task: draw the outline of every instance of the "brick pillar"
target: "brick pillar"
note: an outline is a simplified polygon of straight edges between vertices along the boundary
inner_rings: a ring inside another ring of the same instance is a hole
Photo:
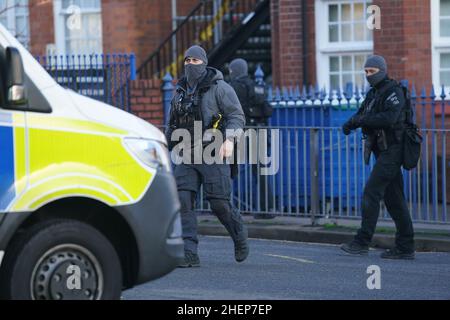
[[[131,112],[137,116],[157,126],[163,125],[164,120],[163,105],[162,103],[161,80],[137,80],[132,82],[131,93]]]
[[[54,24],[53,5],[53,1],[41,0],[30,0],[29,3],[30,38],[30,50],[33,55],[46,55],[46,48],[47,44],[51,44],[55,42]]]
[[[429,87],[432,81],[431,64],[432,66],[431,39],[430,1],[416,0],[403,1],[401,0],[375,0],[373,3],[381,8],[381,30],[374,30],[374,53],[384,56],[387,60],[390,76],[397,79],[408,79],[410,84],[414,83],[418,87],[426,86]]]
[[[270,5],[271,9],[272,43],[272,62],[273,84],[278,86],[296,84],[302,83],[303,81],[302,37],[302,2],[289,0],[273,0]]]
[[[306,72],[307,84],[313,84],[316,82],[315,33],[314,0],[271,0],[271,7],[272,47],[272,67],[273,81],[274,85],[279,86],[304,84],[304,72]],[[303,4],[305,4],[306,16],[306,52],[304,57],[303,34]],[[305,59],[306,69],[304,71],[304,58]]]

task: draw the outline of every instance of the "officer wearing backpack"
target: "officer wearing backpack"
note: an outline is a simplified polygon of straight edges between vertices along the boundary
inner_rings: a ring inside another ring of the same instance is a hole
[[[193,152],[197,149],[202,153],[205,147],[204,138],[208,129],[222,127],[227,135],[225,140],[219,142],[222,146],[219,153],[221,159],[229,158],[233,153],[234,145],[233,141],[237,139],[245,124],[245,117],[238,99],[233,89],[224,81],[222,73],[216,69],[208,66],[208,60],[205,50],[199,46],[192,46],[185,52],[185,76],[178,81],[176,92],[172,100],[169,124],[166,134],[170,151],[175,147],[174,143],[181,144],[187,143]],[[229,164],[216,162],[209,164],[204,161],[203,155],[200,155],[200,163],[185,163],[178,164],[173,168],[180,200],[183,235],[185,246],[185,261],[178,267],[200,267],[200,261],[198,253],[197,216],[195,210],[195,200],[201,185],[203,185],[205,197],[209,201],[212,211],[226,228],[234,243],[235,260],[242,263],[249,255],[248,233],[240,213],[231,202],[231,168]],[[174,133],[179,129],[191,133],[191,141],[174,142]],[[198,140],[195,134],[194,127],[199,123],[203,133]]]
[[[243,59],[238,58],[232,61],[229,66],[231,80],[230,84],[234,89],[241,103],[246,119],[246,125],[251,127],[256,126],[268,126],[268,120],[272,115],[273,110],[271,106],[267,101],[264,86],[256,85],[254,81],[248,75],[248,63]]]
[[[235,91],[241,103],[246,119],[246,125],[250,127],[268,126],[268,119],[272,116],[273,110],[266,98],[265,90],[264,86],[257,85],[248,75],[248,63],[243,59],[238,58],[232,61],[229,66],[231,80],[230,84]],[[276,216],[267,212],[273,210],[273,196],[270,190],[269,182],[266,175],[258,175],[258,165],[252,165],[252,172],[253,180],[257,185],[257,191],[259,194],[259,207],[261,211],[266,213],[258,214],[254,216],[257,219],[272,219]]]
[[[367,164],[371,153],[375,153],[376,163],[365,187],[362,202],[362,220],[361,227],[351,243],[345,244],[341,247],[347,253],[359,255],[364,255],[368,253],[368,248],[374,234],[380,210],[380,201],[384,200],[387,209],[395,223],[397,229],[395,247],[383,253],[381,258],[390,259],[407,259],[411,260],[415,258],[414,237],[413,226],[403,190],[403,177],[401,169],[404,162],[404,148],[406,124],[411,121],[411,110],[409,98],[405,93],[400,84],[388,77],[386,61],[383,57],[374,55],[368,58],[365,67],[366,76],[371,88],[357,113],[346,122],[343,127],[344,134],[348,135],[354,130],[361,128],[366,138],[365,157]]]

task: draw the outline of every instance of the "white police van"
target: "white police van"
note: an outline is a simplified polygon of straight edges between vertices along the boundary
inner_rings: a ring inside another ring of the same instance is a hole
[[[65,89],[58,85],[31,55],[4,27],[0,24],[0,299],[118,299],[123,289],[163,276],[173,270],[184,255],[176,185],[171,172],[165,137],[158,129],[133,115]]]

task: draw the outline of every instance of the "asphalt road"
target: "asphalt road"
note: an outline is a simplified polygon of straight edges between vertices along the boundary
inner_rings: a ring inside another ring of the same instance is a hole
[[[386,261],[379,257],[381,251],[374,250],[370,252],[368,257],[360,257],[348,256],[336,246],[261,240],[251,240],[251,252],[248,260],[238,265],[234,260],[233,244],[229,238],[213,237],[201,237],[199,251],[202,267],[192,269],[177,269],[168,275],[160,279],[124,292],[123,296],[124,300],[285,300],[370,299],[450,299],[450,253],[418,253],[415,261]],[[368,267],[374,265],[379,266],[381,275],[380,280],[381,289],[368,290],[367,281],[371,275],[367,273]]]

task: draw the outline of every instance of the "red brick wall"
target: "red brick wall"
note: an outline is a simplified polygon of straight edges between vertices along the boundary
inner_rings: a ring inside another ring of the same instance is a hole
[[[398,0],[375,0],[373,3],[381,7],[381,30],[374,30],[374,53],[385,57],[388,64],[388,72],[390,76],[398,80],[407,79],[410,85],[414,84],[420,96],[422,87],[426,86],[429,95],[432,81],[431,22],[430,17],[430,1],[416,0],[410,0],[406,1]],[[431,108],[427,108],[426,116],[427,120],[427,125],[431,125]],[[421,115],[418,116],[420,122]]]
[[[180,16],[187,16],[195,7],[200,1],[198,0],[177,0],[177,15]]]
[[[287,0],[272,0],[271,5],[272,47],[272,60],[273,84],[278,86],[285,85],[298,84],[303,82],[302,43],[302,5],[301,1]]]
[[[172,31],[172,24],[171,1],[165,0],[102,0],[102,12],[103,46],[105,54],[113,52],[124,53],[135,52],[138,64],[148,57]],[[55,42],[53,11],[53,0],[30,0],[30,20],[31,42],[31,50],[34,55],[40,55],[45,54],[47,44]]]
[[[314,0],[306,0],[306,36],[307,42],[306,55],[303,57],[303,16],[302,12],[303,1],[299,0],[271,0],[271,7],[272,45],[272,63],[273,81],[274,85],[279,86],[303,84],[304,80],[303,72],[306,72],[307,84],[312,84],[316,83],[315,32]],[[304,66],[304,59],[306,59],[306,70],[303,70]]]
[[[30,40],[30,48],[33,55],[45,55],[47,45],[55,42],[54,28],[53,9],[53,0],[29,0]]]
[[[105,52],[135,52],[138,65],[151,54],[172,31],[171,21],[172,17],[171,8],[171,1],[149,0],[102,0],[103,45]]]
[[[384,56],[387,60],[390,76],[399,79],[408,79],[411,83],[415,83],[417,87],[430,86],[432,79],[431,67],[432,63],[431,40],[430,1],[418,0],[410,0],[406,1],[398,0],[375,0],[373,3],[381,7],[381,30],[374,30],[374,53]]]
[[[161,80],[137,80],[132,82],[131,93],[131,111],[139,117],[155,125],[163,125],[164,121],[164,117],[162,100],[161,85]]]

